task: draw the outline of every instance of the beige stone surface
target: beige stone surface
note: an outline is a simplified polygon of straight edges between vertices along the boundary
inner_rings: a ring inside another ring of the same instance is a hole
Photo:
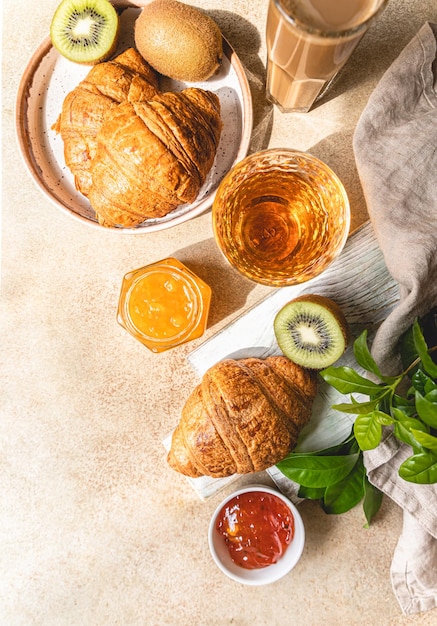
[[[284,626],[338,625],[428,626],[437,623],[437,611],[411,617],[403,616],[391,588],[389,568],[401,526],[401,511],[387,499],[371,528],[366,531],[360,507],[340,517],[325,516],[313,502],[300,506],[308,535],[303,557],[293,573],[267,588],[243,587],[225,578],[214,565],[207,548],[208,521],[221,496],[202,503],[185,480],[167,468],[162,441],[176,423],[183,402],[196,380],[185,355],[200,342],[155,356],[128,335],[117,323],[115,315],[122,276],[128,271],[172,254],[188,265],[213,287],[208,337],[265,295],[269,289],[248,283],[230,270],[214,244],[209,212],[189,222],[159,233],[125,237],[91,228],[70,218],[43,197],[24,168],[15,138],[14,106],[19,79],[31,54],[47,35],[57,0],[3,0],[2,101],[2,210],[0,400],[0,623],[4,626]],[[309,115],[285,115],[269,106],[264,99],[265,51],[264,30],[267,0],[226,0],[218,3],[198,0],[195,4],[211,13],[245,64],[252,88],[255,118],[251,150],[277,145],[312,151],[339,173],[350,195],[354,228],[367,219],[366,210],[353,159],[351,141],[358,117],[380,76],[425,21],[437,18],[435,0],[391,0],[385,14],[364,39],[333,88]]]

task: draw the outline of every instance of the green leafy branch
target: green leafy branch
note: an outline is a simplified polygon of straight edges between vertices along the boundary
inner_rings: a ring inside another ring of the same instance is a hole
[[[379,509],[382,499],[382,493],[370,483],[367,477],[363,461],[363,454],[359,447],[352,431],[349,437],[338,445],[318,451],[306,453],[292,452],[283,460],[277,464],[278,469],[287,477],[300,485],[298,496],[304,498],[318,500],[323,510],[329,514],[341,514],[351,509],[363,500],[363,508],[368,526],[375,514]]]
[[[346,440],[336,446],[310,453],[293,452],[277,465],[278,469],[289,478],[300,485],[299,494],[303,498],[317,499],[326,513],[343,513],[362,501],[368,526],[381,505],[382,495],[368,480],[363,461],[363,452],[375,448],[381,443],[384,427],[390,427],[395,438],[411,447],[412,453],[399,467],[399,474],[404,480],[419,484],[437,484],[437,365],[431,357],[437,346],[428,348],[420,323],[417,319],[403,339],[403,361],[406,365],[404,371],[397,376],[384,376],[371,355],[367,340],[366,330],[354,342],[353,349],[356,362],[372,379],[362,375],[351,367],[330,367],[320,372],[323,379],[343,395],[349,396],[350,402],[334,405],[334,409],[356,416],[352,432]],[[405,394],[399,391],[408,382]]]
[[[412,455],[400,465],[399,474],[404,480],[420,484],[437,483],[437,438],[434,433],[437,428],[437,364],[432,360],[431,353],[435,348],[429,349],[417,319],[411,328],[413,344],[417,355],[415,359],[400,375],[393,377],[383,376],[370,353],[367,342],[367,331],[363,332],[354,343],[354,355],[358,365],[376,377],[379,382],[374,382],[362,376],[352,369],[345,367],[331,367],[321,372],[321,377],[342,394],[350,394],[351,402],[337,405],[332,407],[340,411],[357,415],[354,425],[354,435],[359,447],[363,451],[374,449],[381,443],[384,426],[392,426],[394,435],[398,440],[407,444],[412,448]],[[399,395],[397,391],[403,381],[411,374],[411,384],[405,396]],[[357,401],[352,394],[366,394],[369,399],[364,402]]]

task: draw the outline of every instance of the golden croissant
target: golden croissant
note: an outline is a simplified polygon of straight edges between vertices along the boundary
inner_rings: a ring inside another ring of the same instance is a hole
[[[62,137],[64,144],[64,156],[66,164],[74,175],[76,188],[87,197],[91,184],[90,166],[97,150],[97,135],[108,113],[122,102],[147,100],[158,94],[158,76],[134,48],[129,48],[112,60],[95,65],[81,82],[64,99],[61,113],[53,127]]]
[[[126,102],[113,109],[106,119],[97,136],[98,147],[91,165],[91,184],[88,197],[101,225],[135,227],[147,219],[163,217],[181,204],[193,202],[198,195],[215,158],[222,127],[219,98],[214,93],[197,88],[188,88],[178,93],[169,92],[157,95],[147,102]]]
[[[216,364],[205,373],[200,384],[192,391],[183,408],[180,421],[173,434],[167,461],[173,469],[189,477],[199,477],[205,475],[218,478],[235,474],[244,474],[264,470],[280,461],[295,447],[302,428],[311,419],[312,405],[317,392],[317,381],[313,372],[304,369],[282,356],[273,356],[266,359],[250,358],[238,360],[228,359]]]

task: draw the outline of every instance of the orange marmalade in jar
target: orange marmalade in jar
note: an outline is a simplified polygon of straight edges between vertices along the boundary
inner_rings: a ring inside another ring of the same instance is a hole
[[[197,338],[203,334],[206,328],[211,296],[211,288],[178,260],[171,257],[127,273],[123,279],[117,317],[119,323],[134,337],[143,343],[153,352],[161,352]]]

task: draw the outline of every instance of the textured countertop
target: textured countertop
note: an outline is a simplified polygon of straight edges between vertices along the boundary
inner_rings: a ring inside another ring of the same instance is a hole
[[[221,495],[202,503],[186,480],[167,468],[162,441],[175,425],[185,398],[197,380],[185,356],[203,340],[156,356],[128,335],[115,321],[121,279],[128,270],[174,255],[211,284],[213,295],[207,338],[270,292],[239,277],[229,268],[214,244],[209,213],[163,232],[125,237],[88,227],[63,213],[40,193],[24,167],[16,144],[14,107],[18,84],[30,56],[47,35],[57,0],[3,0],[3,74],[2,209],[0,405],[0,623],[4,626],[201,626],[366,625],[435,625],[436,611],[408,618],[402,615],[390,585],[390,562],[403,523],[400,509],[386,499],[371,529],[365,530],[361,507],[339,517],[327,516],[311,501],[300,505],[307,536],[303,557],[291,575],[266,588],[246,588],[229,580],[215,567],[207,547],[207,525]],[[265,71],[265,24],[267,0],[226,0],[219,3],[197,0],[196,5],[211,12],[246,67],[254,103],[254,126],[250,150],[279,146],[307,150],[327,162],[343,180],[351,201],[353,229],[368,219],[352,153],[352,135],[359,116],[380,76],[425,21],[437,19],[435,0],[392,0],[384,15],[363,40],[331,90],[310,114],[283,115],[265,102],[263,87]]]

